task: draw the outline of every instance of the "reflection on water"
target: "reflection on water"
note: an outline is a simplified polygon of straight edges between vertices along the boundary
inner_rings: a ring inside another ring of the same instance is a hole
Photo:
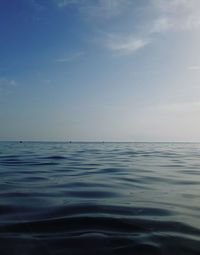
[[[47,143],[30,143],[0,142],[0,254],[38,254],[66,254],[109,254],[154,255],[158,254],[167,255],[181,255],[200,254],[200,144],[182,143]]]

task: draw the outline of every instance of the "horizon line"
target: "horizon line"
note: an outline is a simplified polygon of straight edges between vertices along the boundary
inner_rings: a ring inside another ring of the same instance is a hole
[[[1,140],[0,138],[0,142],[15,142],[19,143],[20,142],[24,143],[26,142],[47,143],[200,143],[200,141],[114,141],[96,140],[91,140],[93,141],[87,140],[25,140],[21,139],[17,140]]]

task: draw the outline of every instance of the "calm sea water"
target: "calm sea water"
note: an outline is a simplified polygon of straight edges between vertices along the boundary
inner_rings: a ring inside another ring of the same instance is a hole
[[[182,143],[47,143],[26,142],[21,144],[16,142],[0,142],[0,254],[37,255],[44,254],[54,255],[89,254],[156,255],[185,255],[200,254],[200,144]]]

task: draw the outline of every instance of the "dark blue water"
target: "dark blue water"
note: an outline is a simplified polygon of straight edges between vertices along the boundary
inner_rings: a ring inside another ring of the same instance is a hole
[[[165,143],[32,143],[0,142],[0,255],[46,254],[54,255],[89,254],[156,255],[185,255],[200,254],[200,144]]]

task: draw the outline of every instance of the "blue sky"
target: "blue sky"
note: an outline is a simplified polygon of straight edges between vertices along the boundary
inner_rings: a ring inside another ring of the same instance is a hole
[[[0,46],[0,140],[46,140],[129,141],[200,141],[200,6],[200,0],[69,0],[2,0],[0,4],[0,29],[1,35]]]

